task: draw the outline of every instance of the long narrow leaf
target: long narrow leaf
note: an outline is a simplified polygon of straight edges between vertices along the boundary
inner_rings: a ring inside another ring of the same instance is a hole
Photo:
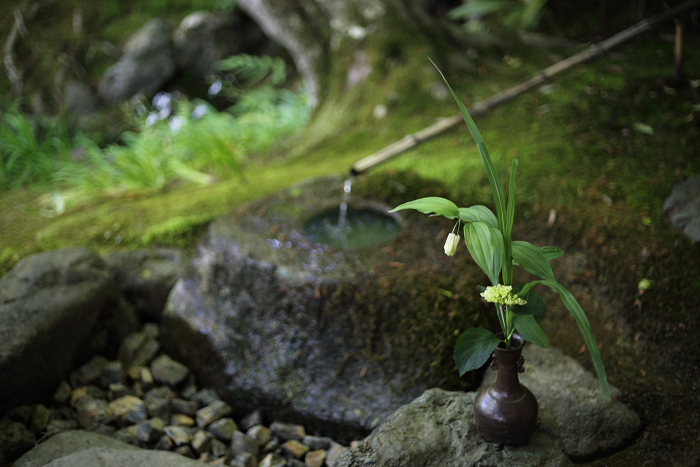
[[[572,294],[561,285],[552,280],[545,280],[540,282],[548,286],[554,290],[560,295],[563,302],[569,310],[578,324],[587,346],[604,395],[607,399],[611,397],[606,375],[598,347],[587,318],[584,312]]]
[[[389,212],[393,212],[406,209],[415,209],[422,213],[427,214],[433,213],[441,215],[449,219],[460,218],[460,209],[453,202],[443,198],[437,197],[427,197],[401,204]]]
[[[480,134],[467,109],[459,99],[447,81],[442,73],[432,60],[431,61],[446,84],[456,102],[474,140],[476,144],[490,183],[495,201],[500,230],[503,232],[503,224],[506,206],[503,188],[499,180],[493,163],[490,157],[487,149]]]
[[[543,247],[537,247],[544,256],[547,261],[550,261],[557,258],[561,257],[564,253],[564,251],[555,247],[549,246]],[[514,265],[521,266],[514,258],[513,263]]]
[[[554,281],[555,279],[550,265],[540,250],[540,249],[525,241],[514,241],[512,244],[512,254],[517,263],[527,271],[541,278]]]
[[[506,233],[509,234],[512,230],[512,226],[514,221],[515,199],[515,178],[518,161],[517,159],[512,161],[509,189],[507,213],[505,226],[506,228]]]

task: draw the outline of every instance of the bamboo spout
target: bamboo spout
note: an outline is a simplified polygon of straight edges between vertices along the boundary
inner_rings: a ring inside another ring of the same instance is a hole
[[[520,95],[533,88],[550,80],[556,75],[588,60],[603,56],[610,49],[642,33],[650,30],[659,24],[676,17],[682,13],[691,9],[700,7],[700,0],[690,0],[653,18],[646,19],[600,43],[594,44],[578,54],[563,60],[537,73],[530,78],[509,89],[471,106],[468,110],[472,117],[481,116],[489,110]],[[438,135],[459,124],[462,120],[461,113],[451,117],[442,119],[436,123],[416,133],[411,134],[383,149],[355,163],[350,170],[350,176],[356,176],[404,152],[417,146],[424,141]],[[682,62],[682,40],[681,47],[676,49],[676,61],[678,71]],[[682,36],[682,28],[678,34]]]

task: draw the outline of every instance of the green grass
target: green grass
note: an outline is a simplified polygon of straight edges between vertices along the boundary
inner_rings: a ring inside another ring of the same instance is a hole
[[[518,198],[531,217],[545,214],[549,209],[580,211],[590,206],[609,217],[623,214],[629,218],[627,223],[643,229],[642,218],[650,216],[655,226],[664,229],[660,206],[675,182],[700,169],[691,149],[698,146],[692,127],[676,117],[686,117],[687,99],[657,92],[656,100],[631,105],[640,89],[656,89],[659,71],[647,65],[654,57],[662,68],[656,49],[669,47],[664,43],[644,43],[629,48],[625,60],[610,58],[580,67],[556,82],[560,89],[547,95],[534,91],[496,109],[477,121],[497,167],[508,167],[511,158],[520,159],[517,182]],[[433,123],[437,116],[451,116],[458,111],[449,101],[433,101],[427,96],[426,85],[434,76],[407,87],[415,96],[405,108],[400,100],[410,98],[402,94],[383,121],[371,117],[372,103],[392,89],[389,85],[376,94],[359,97],[366,105],[345,128],[336,130],[332,136],[308,145],[324,115],[319,115],[305,136],[294,139],[286,152],[294,157],[274,157],[247,164],[244,179],[223,179],[206,188],[193,186],[151,194],[139,193],[114,199],[96,196],[90,203],[54,219],[39,218],[35,200],[28,193],[13,214],[20,225],[0,233],[0,241],[15,254],[77,244],[109,248],[117,246],[114,235],[104,238],[117,222],[120,226],[121,247],[147,244],[183,244],[179,239],[168,239],[167,233],[147,234],[152,226],[167,226],[170,218],[184,218],[186,223],[205,212],[213,219],[243,203],[308,177],[332,173],[346,173],[354,162],[409,134]],[[443,181],[459,205],[490,204],[490,190],[475,148],[462,126],[388,162],[381,170],[410,169],[428,178]],[[537,53],[532,60],[522,52],[523,68],[514,69],[497,57],[486,55],[478,60],[486,69],[487,79],[472,75],[452,80],[463,100],[474,102],[477,96],[489,97],[497,83],[501,89],[524,78],[543,64]],[[623,137],[621,126],[626,127],[634,121],[644,121],[656,128],[654,136],[633,132]],[[5,253],[5,270],[13,264],[12,255]],[[585,91],[587,86],[598,86],[597,94],[592,96]],[[607,70],[621,63],[627,68],[613,73]],[[8,219],[7,202],[0,216]],[[614,203],[611,207],[604,202],[603,194]],[[692,60],[688,69],[700,69]],[[619,112],[629,113],[622,121]],[[183,232],[192,242],[191,232]],[[671,156],[658,154],[665,149]],[[674,115],[665,120],[663,113]],[[580,218],[591,218],[591,212]]]

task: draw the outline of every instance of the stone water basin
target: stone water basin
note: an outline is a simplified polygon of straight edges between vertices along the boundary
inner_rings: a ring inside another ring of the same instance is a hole
[[[402,231],[390,240],[366,248],[344,249],[320,244],[304,236],[304,223],[315,214],[340,203],[343,183],[341,176],[310,180],[252,203],[214,222],[194,255],[190,267],[172,290],[163,317],[163,346],[197,373],[202,385],[214,388],[241,413],[263,406],[267,417],[290,420],[347,438],[364,435],[388,415],[432,386],[456,389],[474,389],[482,375],[476,371],[459,379],[451,354],[458,333],[469,326],[492,326],[477,294],[457,292],[476,289],[483,278],[466,254],[451,259],[444,255],[443,243],[452,226],[449,222],[414,214],[393,215]],[[413,189],[374,186],[368,189],[359,188],[350,195],[349,208],[369,208],[385,213],[397,204],[418,197]],[[365,194],[384,188],[391,193],[391,205]]]

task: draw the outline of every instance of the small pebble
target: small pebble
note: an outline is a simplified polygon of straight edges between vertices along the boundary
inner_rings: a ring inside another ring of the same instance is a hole
[[[330,446],[333,440],[329,437],[305,436],[302,441],[302,443],[308,446],[312,450],[327,450]]]
[[[149,420],[143,421],[136,424],[135,437],[136,440],[141,441],[148,444],[153,443],[159,439],[164,433],[164,422],[158,418],[154,418]]]
[[[276,421],[269,426],[271,431],[283,441],[293,440],[302,440],[306,435],[305,429],[302,425],[289,424]]]
[[[263,458],[258,465],[258,467],[283,467],[287,465],[287,460],[284,458],[274,453],[270,453]]]
[[[130,425],[138,423],[145,420],[147,417],[147,411],[146,406],[142,400],[137,397],[131,395],[127,395],[113,401],[108,404],[109,411],[116,417],[116,423],[121,426]]]
[[[258,456],[260,450],[260,446],[247,436],[239,431],[235,431],[232,437],[232,442],[231,446],[235,454],[241,454],[246,453],[250,454],[254,456]]]
[[[196,392],[190,399],[200,404],[201,407],[205,407],[210,405],[215,402],[220,400],[220,398],[216,393],[216,392],[210,389],[203,389]]]
[[[154,449],[157,450],[168,451],[172,450],[174,444],[172,440],[167,436],[166,437],[165,435],[160,437],[154,446]]]
[[[240,424],[243,429],[248,430],[254,426],[263,424],[262,414],[260,410],[255,410],[247,415],[242,419]]]
[[[197,424],[194,419],[188,416],[180,414],[176,414],[171,417],[171,425],[179,425],[187,427],[193,427]]]
[[[248,453],[243,453],[235,456],[231,463],[230,462],[231,467],[257,467],[256,457]]]
[[[323,449],[316,450],[307,452],[305,458],[305,462],[307,467],[322,467],[326,459],[327,451]]]
[[[232,437],[234,432],[238,429],[235,422],[230,418],[222,418],[210,424],[207,428],[215,437],[222,441],[229,442]],[[257,441],[253,436],[252,438]]]
[[[215,458],[220,458],[226,456],[228,447],[221,441],[215,438],[212,438],[210,444],[210,449],[211,455]]]
[[[112,416],[112,412],[109,409],[107,402],[101,399],[82,399],[77,408],[77,420],[80,426],[84,428],[90,428],[106,421]]]
[[[113,433],[112,437],[120,441],[130,444],[134,444],[135,440],[135,435],[136,425],[131,425],[131,426],[120,429]]]
[[[292,457],[296,459],[300,459],[309,451],[309,447],[303,444],[296,440],[289,440],[284,443],[280,448],[281,452],[288,457]]]
[[[123,381],[123,376],[124,374],[122,362],[118,361],[109,361],[102,367],[100,375],[100,386],[106,388],[111,384],[121,382]]]
[[[155,380],[159,383],[174,387],[180,384],[187,377],[189,370],[186,366],[170,358],[169,356],[162,354],[154,359],[151,363],[151,371]]]
[[[172,398],[170,401],[170,407],[173,412],[190,416],[190,417],[194,417],[198,408],[199,408],[197,401],[192,401],[179,398]]]
[[[195,456],[192,450],[189,446],[185,445],[186,446],[181,446],[177,448],[176,448],[174,452],[188,458],[195,459]]]
[[[159,397],[148,397],[148,395],[144,398],[144,402],[148,412],[149,417],[153,418],[157,417],[163,420],[170,420],[170,401],[167,399]]]
[[[210,452],[211,442],[214,437],[211,433],[205,430],[197,430],[194,434],[192,438],[191,445],[195,453],[200,455]]]
[[[220,400],[218,400],[213,402],[209,405],[201,409],[196,412],[196,421],[198,426],[205,427],[215,421],[227,416],[232,413],[232,408],[227,404]]]
[[[60,404],[67,404],[71,394],[72,389],[66,380],[62,380],[59,384],[56,390],[53,395],[53,400]]]
[[[189,444],[192,438],[192,431],[186,427],[169,425],[164,428],[165,433],[173,442],[176,446],[180,446],[184,445]]]
[[[108,396],[110,401],[113,401],[122,397],[129,395],[134,395],[132,389],[127,386],[122,382],[115,383],[109,384],[108,389]]]
[[[246,435],[258,443],[262,446],[264,446],[272,440],[273,438],[271,431],[263,425],[257,425],[247,430]]]

